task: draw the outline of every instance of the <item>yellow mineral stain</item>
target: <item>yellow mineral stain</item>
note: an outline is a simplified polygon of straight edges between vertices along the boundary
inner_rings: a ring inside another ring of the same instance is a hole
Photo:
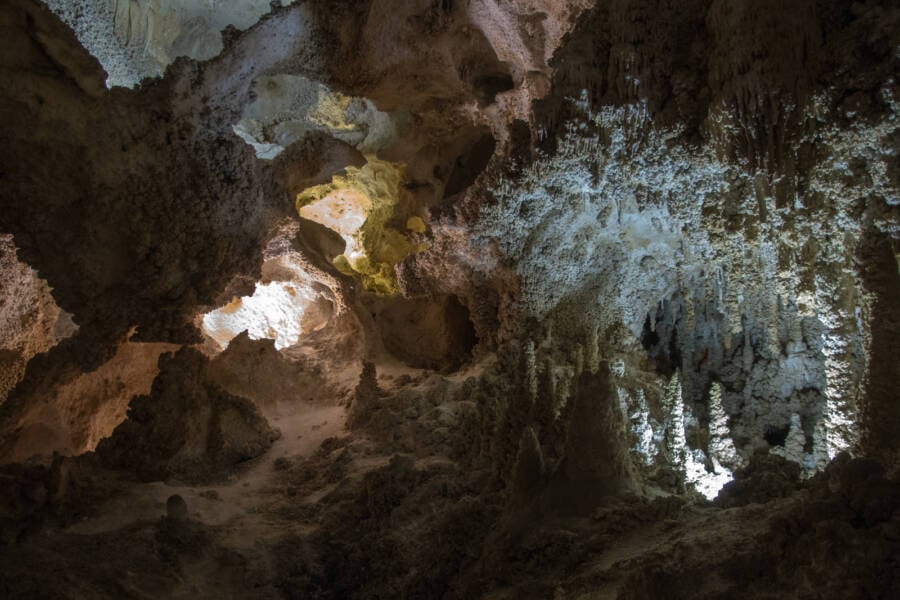
[[[323,87],[319,90],[318,101],[314,110],[309,113],[309,120],[330,129],[341,131],[351,131],[356,129],[356,125],[352,123],[347,123],[346,114],[350,104],[351,98],[342,94],[332,92]]]
[[[398,292],[395,265],[410,254],[420,250],[420,246],[412,244],[405,233],[387,225],[389,221],[405,215],[394,215],[403,195],[408,193],[403,185],[405,166],[368,156],[367,164],[361,167],[347,167],[344,172],[333,177],[331,182],[310,188],[298,195],[296,205],[301,217],[320,223],[340,234],[346,242],[344,253],[332,259],[335,267],[344,274],[359,277],[367,289],[382,294],[394,294]],[[408,230],[420,233],[426,232],[425,222],[419,217],[411,216],[405,222]]]
[[[236,296],[227,304],[221,308],[221,311],[227,314],[232,314],[242,307],[242,299]]]
[[[422,234],[426,232],[426,225],[422,218],[418,216],[412,216],[407,219],[406,225],[407,229],[413,232]]]

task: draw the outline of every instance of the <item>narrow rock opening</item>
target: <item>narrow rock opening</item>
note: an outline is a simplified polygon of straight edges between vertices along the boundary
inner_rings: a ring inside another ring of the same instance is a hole
[[[315,331],[327,325],[333,311],[333,304],[313,286],[311,282],[298,279],[288,281],[258,282],[253,295],[235,298],[225,306],[203,315],[202,322],[203,331],[216,345],[219,350],[225,349],[233,338],[246,330],[251,339],[272,339],[279,350],[296,344],[304,332]]]
[[[771,446],[779,446],[784,447],[791,428],[789,424],[781,427],[773,426],[766,426],[763,436],[766,442]]]
[[[270,252],[261,269],[265,279],[256,283],[252,295],[236,297],[223,306],[198,317],[199,325],[207,341],[208,348],[215,353],[223,351],[235,337],[245,332],[251,340],[272,339],[276,350],[283,350],[299,344],[304,336],[317,332],[334,323],[340,300],[335,297],[335,283],[316,270],[302,255],[291,249],[288,241],[288,246],[280,244],[284,253]],[[290,227],[288,235],[296,232],[296,227]],[[269,247],[278,247],[280,242],[274,241]]]
[[[455,159],[444,190],[444,197],[448,198],[454,196],[470,187],[487,166],[496,149],[496,142],[493,136],[488,134],[481,137],[463,154]]]

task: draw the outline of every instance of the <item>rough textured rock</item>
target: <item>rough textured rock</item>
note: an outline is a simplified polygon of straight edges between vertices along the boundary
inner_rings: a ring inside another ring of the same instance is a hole
[[[0,597],[501,598],[889,598],[899,583],[898,292],[900,179],[897,165],[900,10],[889,2],[734,0],[473,0],[240,2],[216,12],[201,2],[48,2],[76,31],[33,0],[0,0],[0,232],[12,236],[2,257],[4,331],[16,358],[0,372],[11,392],[0,410],[0,459],[11,462],[0,473]],[[75,336],[50,344],[50,292],[80,327]],[[161,76],[129,90],[104,84],[160,70],[180,53]],[[121,423],[123,399],[149,380]]]
[[[329,391],[319,368],[307,361],[295,361],[276,350],[271,341],[253,341],[243,334],[233,340],[227,349],[211,361],[209,371],[212,381],[233,394],[251,399],[262,408],[294,404],[299,402],[314,403],[323,401]]]
[[[128,418],[97,446],[96,455],[101,464],[125,470],[144,480],[173,479],[196,482],[216,480],[227,476],[230,469],[239,463],[258,457],[268,449],[279,434],[271,428],[252,403],[245,399],[229,394],[210,381],[207,374],[207,360],[195,350],[184,349],[160,359],[160,373],[155,380],[149,396],[135,396],[129,405]]]
[[[202,0],[171,2],[156,0],[148,2],[133,0],[80,0],[75,2],[60,0],[48,0],[45,4],[73,29],[82,45],[98,59],[107,73],[107,86],[133,87],[145,79],[159,76],[177,57],[184,56],[200,60],[208,60],[221,52],[223,45],[221,32],[229,26],[245,30],[270,10],[270,2],[263,0],[240,0],[221,7]]]
[[[184,67],[179,76],[135,91],[105,91],[97,63],[77,45],[71,32],[44,9],[28,1],[3,3],[4,50],[0,72],[3,81],[0,109],[8,122],[0,140],[4,158],[4,175],[0,183],[0,231],[12,232],[21,258],[51,282],[58,305],[69,310],[80,327],[76,335],[30,363],[22,381],[2,408],[8,421],[18,421],[28,405],[53,395],[54,389],[106,362],[135,327],[135,341],[185,342],[199,339],[192,323],[197,310],[222,301],[250,287],[248,279],[258,272],[263,242],[278,218],[290,213],[289,186],[318,180],[321,168],[330,169],[336,140],[308,140],[302,166],[296,167],[297,153],[272,166],[255,163],[252,151],[231,131],[226,113],[239,114],[242,95],[248,93],[255,73],[247,72],[238,47],[232,60],[207,66],[206,84],[195,80],[194,67]],[[259,70],[270,68],[292,50],[284,47],[259,64]],[[296,27],[288,14],[269,27]],[[290,184],[283,167],[291,163]]]
[[[9,423],[3,441],[3,452],[6,461],[22,461],[37,456],[61,455],[72,456],[93,450],[101,439],[110,435],[117,425],[125,419],[128,404],[132,397],[149,393],[153,381],[159,371],[157,364],[161,353],[177,350],[178,345],[124,342],[108,361],[94,371],[81,374],[56,391],[51,402],[32,402],[17,412],[17,419]]]
[[[15,247],[10,235],[0,235],[0,341],[0,402],[6,399],[7,394],[18,382],[24,373],[25,366],[33,356],[49,349],[61,339],[71,334],[76,327],[68,315],[59,310],[45,281],[41,280],[34,271],[17,259]]]
[[[470,359],[477,340],[474,328],[469,319],[468,310],[453,296],[431,300],[412,300],[392,303],[379,312],[376,319],[381,338],[387,351],[413,366],[438,370],[455,370]]]

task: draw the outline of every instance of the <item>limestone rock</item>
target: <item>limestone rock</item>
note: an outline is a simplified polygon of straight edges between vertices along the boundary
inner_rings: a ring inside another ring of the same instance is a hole
[[[96,455],[102,464],[123,469],[143,480],[164,480],[173,479],[196,482],[211,481],[224,478],[240,463],[261,456],[280,435],[272,429],[250,401],[227,393],[209,380],[207,373],[207,360],[195,350],[183,349],[173,355],[160,358],[160,371],[149,396],[138,396],[132,399],[126,420],[98,445]]]
[[[567,437],[564,472],[566,477],[573,481],[609,482],[614,488],[631,478],[630,465],[626,447],[622,442],[625,431],[624,422],[610,385],[607,370],[602,368],[593,374],[586,372],[579,378],[574,392],[572,412]]]

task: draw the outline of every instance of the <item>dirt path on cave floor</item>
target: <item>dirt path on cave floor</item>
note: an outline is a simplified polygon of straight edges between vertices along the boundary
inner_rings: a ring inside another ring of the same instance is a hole
[[[339,484],[318,489],[303,498],[284,495],[285,482],[275,462],[284,458],[296,465],[315,455],[327,438],[349,436],[346,426],[347,405],[358,378],[358,369],[350,373],[330,373],[334,391],[334,403],[329,405],[300,403],[288,405],[257,402],[270,424],[280,430],[281,436],[264,455],[242,464],[227,482],[204,485],[186,485],[157,482],[131,484],[95,508],[94,516],[65,528],[65,534],[96,536],[114,534],[136,524],[157,522],[166,512],[166,500],[176,493],[186,501],[190,518],[206,527],[213,536],[216,547],[235,551],[256,569],[268,572],[273,568],[272,543],[291,536],[306,536],[317,526],[313,521],[288,517],[283,509],[287,506],[315,503]],[[191,566],[183,572],[178,594],[189,594],[182,597],[204,597],[205,592],[211,593],[221,575],[213,555],[196,556],[189,561]],[[428,384],[427,380],[436,375],[432,372],[410,368],[390,359],[378,364],[379,387],[389,394],[410,385]],[[366,471],[384,466],[390,457],[375,455],[356,459],[343,479],[361,477]]]
[[[251,551],[259,546],[259,542],[277,539],[289,533],[302,533],[311,525],[278,517],[277,507],[285,501],[282,494],[273,492],[279,488],[276,460],[285,458],[296,464],[316,453],[326,438],[348,435],[346,428],[347,409],[335,399],[335,404],[327,405],[258,403],[269,423],[281,431],[281,436],[264,455],[240,465],[227,482],[203,485],[191,485],[156,482],[132,484],[99,506],[92,517],[68,527],[66,533],[92,535],[114,532],[137,522],[154,521],[166,514],[166,499],[175,494],[182,496],[187,504],[190,518],[216,529],[218,542],[237,550]],[[411,368],[389,358],[382,357],[378,365],[379,385],[385,390],[396,391],[394,381],[404,374],[420,382],[429,372]],[[352,389],[358,378],[358,369],[342,373],[332,373],[332,385],[341,391],[336,397],[345,397]],[[380,459],[358,463],[356,469],[376,468],[385,461]],[[313,501],[328,490],[321,490],[305,500]]]
[[[277,474],[275,461],[281,457],[297,461],[314,454],[326,438],[345,435],[346,408],[339,406],[312,406],[299,404],[288,410],[281,408],[280,413],[266,415],[271,424],[279,429],[282,435],[264,455],[242,465],[226,483],[206,485],[176,485],[159,482],[132,485],[98,507],[94,517],[69,527],[66,532],[77,534],[94,534],[111,532],[136,522],[157,519],[166,513],[166,500],[173,494],[180,494],[186,501],[191,518],[219,530],[221,541],[235,548],[255,546],[257,540],[276,537],[285,533],[283,520],[273,521],[271,507],[282,499],[280,494],[272,494]]]

